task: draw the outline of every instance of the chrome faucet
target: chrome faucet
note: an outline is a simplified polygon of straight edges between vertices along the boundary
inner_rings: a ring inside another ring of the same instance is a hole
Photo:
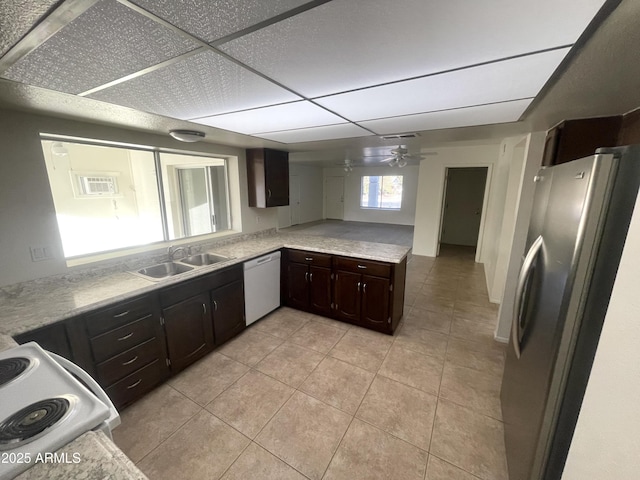
[[[182,252],[182,257],[180,258],[183,258],[187,256],[187,252],[185,248],[186,247],[177,247],[177,248],[172,245],[168,247],[168,251],[169,261],[174,261],[177,253]]]

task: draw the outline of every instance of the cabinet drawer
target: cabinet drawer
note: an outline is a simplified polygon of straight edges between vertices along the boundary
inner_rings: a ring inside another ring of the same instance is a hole
[[[96,367],[98,378],[102,385],[110,385],[146,365],[157,359],[164,360],[161,356],[161,350],[158,339],[155,337],[147,341],[115,356],[101,363]]]
[[[154,323],[156,320],[154,316],[150,314],[145,317],[106,333],[93,338],[90,341],[94,359],[96,362],[100,362],[131,348],[155,336],[155,327]]]
[[[303,251],[299,250],[288,250],[288,258],[290,262],[304,263],[312,265],[327,267],[331,267],[331,255],[314,252]]]
[[[107,332],[121,325],[127,324],[152,313],[154,308],[151,296],[144,296],[106,308],[95,313],[90,314],[85,317],[87,333],[91,337]]]
[[[342,257],[335,257],[334,262],[336,269],[341,270],[388,278],[391,276],[391,265],[386,263]]]
[[[168,370],[164,362],[160,360],[156,360],[151,363],[136,371],[109,387],[105,389],[105,391],[116,407],[119,408],[139,398],[163,380],[167,374]]]

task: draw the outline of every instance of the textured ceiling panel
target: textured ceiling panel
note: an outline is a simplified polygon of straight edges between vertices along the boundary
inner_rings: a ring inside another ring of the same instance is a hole
[[[184,119],[207,116],[234,111],[299,100],[299,97],[226,59],[212,52],[203,52],[166,67],[89,95],[90,98],[126,106],[143,111]]]
[[[427,74],[574,43],[602,4],[604,0],[537,0],[486,0],[478,3],[465,0],[434,1],[416,0],[369,0],[365,1],[336,0],[222,45],[226,52],[308,97],[313,97]]]
[[[563,49],[481,66],[362,90],[316,99],[318,103],[353,121],[357,121],[442,110],[523,98],[534,97],[539,91],[569,50]]]
[[[343,119],[307,101],[301,101],[286,104],[273,106],[193,120],[194,122],[240,133],[249,134],[254,134],[262,132],[272,132],[276,131],[344,123]]]
[[[257,134],[255,136],[266,139],[284,143],[294,143],[356,137],[371,136],[370,132],[360,127],[346,122],[345,124],[333,125],[318,127]]]
[[[380,135],[385,135],[404,132],[450,128],[511,122],[517,121],[531,101],[533,99],[523,99],[514,101],[449,110],[383,119],[360,122],[362,126],[370,129]]]
[[[57,0],[41,0],[30,2],[27,5],[24,0],[2,0],[0,10],[0,56],[4,55],[7,51],[25,35],[55,4],[60,2]]]
[[[205,0],[132,0],[132,2],[184,30],[205,41],[210,42],[236,32],[304,4],[309,0],[215,0],[211,1]]]
[[[197,47],[195,43],[176,34],[113,0],[103,0],[70,23],[47,41],[11,67],[5,74],[5,78],[67,93],[79,93],[161,62]]]

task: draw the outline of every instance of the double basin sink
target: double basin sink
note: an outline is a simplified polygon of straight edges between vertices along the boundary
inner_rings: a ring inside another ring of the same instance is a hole
[[[199,254],[188,256],[179,260],[166,262],[142,268],[138,270],[130,272],[148,280],[157,281],[194,270],[195,268],[214,264],[227,261],[232,258],[209,253],[199,253]]]

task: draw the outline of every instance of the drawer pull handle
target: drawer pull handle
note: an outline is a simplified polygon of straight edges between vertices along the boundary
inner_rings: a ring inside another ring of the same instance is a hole
[[[117,340],[119,341],[123,341],[128,339],[132,337],[133,336],[133,332],[128,333],[128,334],[118,338]]]
[[[122,363],[123,366],[129,365],[137,361],[138,357],[137,355],[130,360]]]
[[[308,261],[313,261],[313,257],[305,257],[305,260]]]
[[[139,380],[128,386],[125,388],[130,389],[135,388],[137,386],[142,382],[142,379],[139,379]]]
[[[358,264],[357,267],[361,269],[366,269],[367,267],[368,266]]]
[[[124,316],[130,313],[128,310],[123,312],[122,312],[118,314],[116,314],[112,317],[116,318],[119,318]]]

